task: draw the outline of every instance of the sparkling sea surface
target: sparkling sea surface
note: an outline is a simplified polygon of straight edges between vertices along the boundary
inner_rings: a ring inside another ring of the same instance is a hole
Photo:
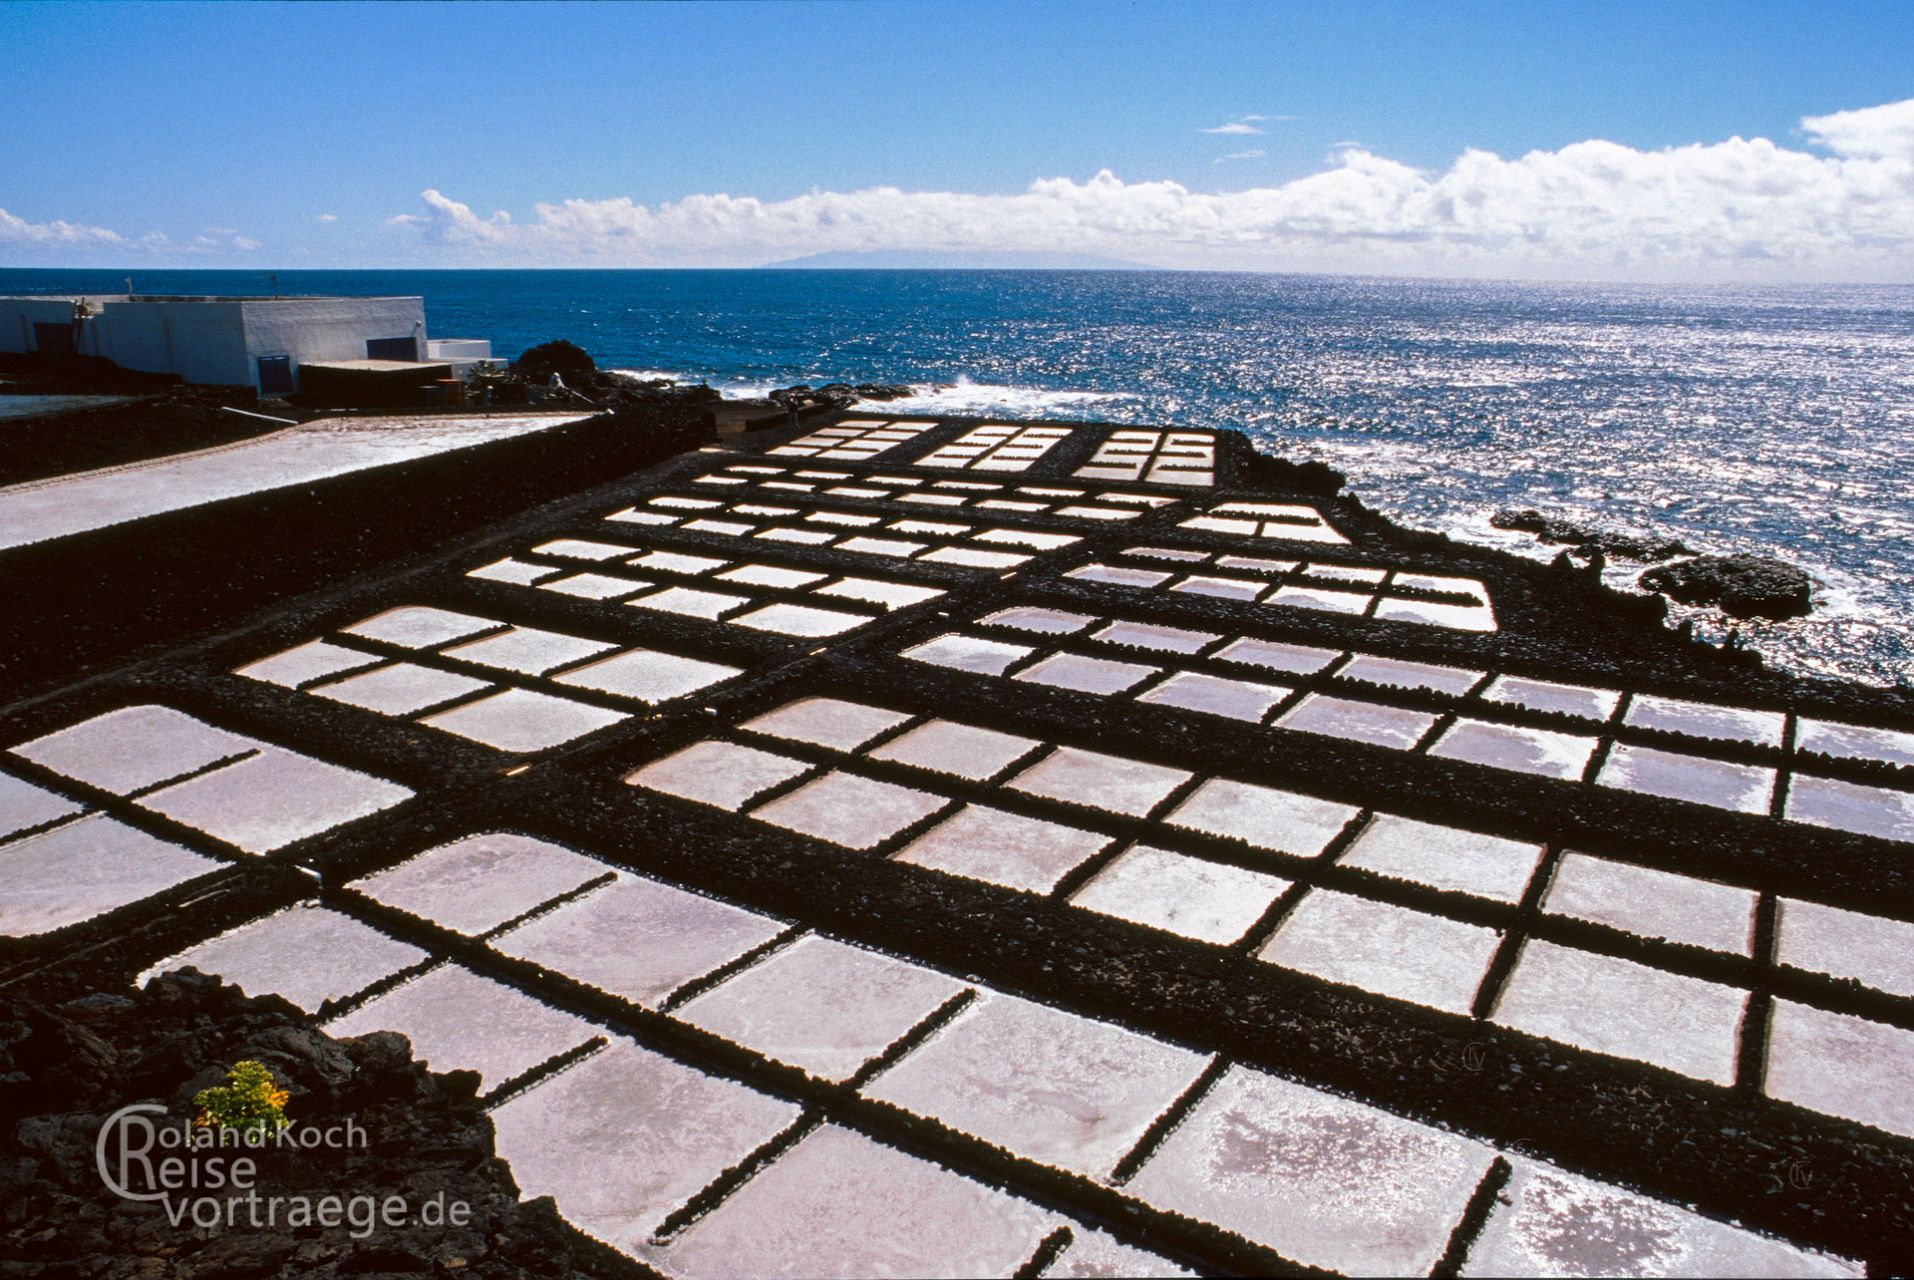
[[[1723,287],[1564,285],[1165,272],[825,271],[283,271],[276,280],[283,293],[423,294],[432,335],[490,338],[502,358],[553,336],[575,340],[606,366],[707,382],[736,395],[807,381],[905,381],[923,389],[898,410],[1242,428],[1274,451],[1343,468],[1358,496],[1408,523],[1546,558],[1556,550],[1488,527],[1498,507],[1529,506],[1611,528],[1678,536],[1701,552],[1770,554],[1799,564],[1818,580],[1815,615],[1795,622],[1743,625],[1744,638],[1789,670],[1914,686],[1914,286]],[[134,271],[140,293],[272,293],[265,272]],[[124,292],[122,271],[0,270],[0,292]],[[1626,586],[1641,566],[1621,565],[1608,578]],[[1700,613],[1703,634],[1720,632],[1720,620]]]

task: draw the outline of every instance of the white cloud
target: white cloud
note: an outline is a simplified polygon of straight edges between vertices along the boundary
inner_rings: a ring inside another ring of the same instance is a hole
[[[1842,155],[1880,159],[1898,157],[1904,162],[1914,157],[1914,99],[1875,107],[1837,112],[1829,115],[1804,118],[1802,128],[1816,142]]]
[[[0,207],[0,250],[13,250],[21,260],[71,261],[76,258],[94,258],[110,255],[116,260],[123,260],[129,252],[154,257],[188,256],[196,257],[257,250],[262,241],[239,234],[236,228],[210,226],[181,244],[159,230],[130,237],[108,228],[78,224],[57,220],[32,224]]]
[[[106,228],[76,224],[60,220],[32,224],[0,207],[0,245],[34,248],[66,247],[77,248],[125,245],[125,240],[118,233]]]
[[[338,215],[331,213],[323,213],[316,216],[316,221],[322,224],[331,224],[338,222]]]
[[[1218,126],[1200,129],[1198,131],[1206,134],[1229,135],[1260,135],[1265,131],[1254,126],[1258,123],[1292,121],[1295,117],[1287,115],[1245,114],[1237,117],[1231,122]]]
[[[745,265],[820,252],[891,250],[1091,253],[1191,267],[1649,279],[1914,279],[1914,101],[1814,118],[1802,126],[1828,155],[1744,138],[1646,151],[1596,139],[1509,159],[1471,148],[1440,172],[1421,171],[1357,146],[1340,149],[1319,172],[1276,186],[1207,194],[1171,181],[1125,182],[1106,170],[1086,181],[1047,177],[1014,194],[981,194],[881,187],[768,200],[716,192],[648,206],[626,197],[541,203],[523,224],[501,212],[485,218],[434,190],[424,193],[424,211],[391,219],[391,224],[419,234],[436,258],[475,262],[584,262],[625,265]]]
[[[1259,148],[1252,148],[1246,150],[1230,153],[1216,158],[1213,163],[1219,164],[1232,161],[1258,159],[1266,157],[1267,153],[1265,149]]]
[[[1199,268],[1642,279],[1839,279],[1914,281],[1914,100],[1805,118],[1794,146],[1755,137],[1646,151],[1595,139],[1509,158],[1470,148],[1441,170],[1422,171],[1355,144],[1338,146],[1317,172],[1277,185],[1208,193],[1174,181],[1123,181],[1107,170],[1085,180],[1052,176],[1013,192],[906,191],[893,187],[811,192],[782,200],[709,192],[649,206],[624,197],[539,203],[523,221],[502,210],[486,215],[434,189],[423,192],[420,209],[387,219],[383,254],[439,264],[741,266],[823,252],[894,251],[1088,254]],[[30,222],[0,208],[0,261],[66,263],[173,257],[204,260],[256,252],[261,242],[224,226],[181,241],[61,220]],[[1260,159],[1258,147],[1223,159]]]
[[[433,238],[445,243],[479,246],[504,243],[513,228],[510,214],[502,210],[495,212],[490,219],[480,219],[468,205],[449,199],[434,189],[426,189],[421,196],[427,207],[427,212],[421,215],[401,214],[387,220],[387,225],[397,227],[415,227],[427,230]],[[539,205],[541,212],[548,206]]]
[[[156,232],[145,238],[148,248],[157,253],[182,253],[198,255],[214,255],[232,251],[249,252],[260,247],[261,241],[240,235],[235,228],[221,227],[209,227],[186,245],[174,244],[165,234]]]

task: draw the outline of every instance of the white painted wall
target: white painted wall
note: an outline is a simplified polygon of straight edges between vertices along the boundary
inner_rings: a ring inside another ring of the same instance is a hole
[[[317,298],[250,300],[243,303],[245,314],[245,349],[249,362],[260,356],[289,354],[295,367],[305,362],[367,359],[367,340],[410,337],[416,339],[415,359],[425,355],[427,339],[422,298]]]
[[[365,359],[368,339],[414,337],[418,357],[427,355],[422,298],[390,298],[176,299],[95,295],[86,299],[95,316],[83,323],[78,349],[136,371],[180,374],[187,382],[258,386],[257,357],[287,355],[295,368],[308,361]],[[34,323],[65,323],[71,320],[74,297],[0,298],[0,353],[34,351]]]
[[[32,297],[28,298],[0,298],[0,352],[19,354],[35,350],[32,326],[37,323],[62,324],[71,322],[74,301],[73,297]]]
[[[427,343],[427,358],[432,361],[450,364],[454,376],[465,377],[477,363],[491,359],[491,343],[487,340],[455,339],[433,339]]]
[[[431,339],[428,344],[427,358],[436,361],[486,360],[491,358],[491,343],[487,340],[457,339]]]
[[[172,302],[140,301],[102,303],[99,317],[85,323],[93,339],[85,348],[126,368],[149,372],[176,373],[192,384],[256,385],[256,375],[245,354],[242,304],[236,301],[193,301]]]

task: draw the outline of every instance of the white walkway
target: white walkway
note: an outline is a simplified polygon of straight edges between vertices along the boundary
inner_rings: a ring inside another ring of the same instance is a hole
[[[581,420],[588,415],[570,412],[488,416],[387,416],[320,419],[273,434],[207,450],[173,455],[0,489],[0,551],[251,493],[311,483],[328,477],[471,447]]]

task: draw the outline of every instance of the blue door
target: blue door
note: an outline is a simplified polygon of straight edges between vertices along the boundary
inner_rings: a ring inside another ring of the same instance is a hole
[[[258,357],[258,382],[260,395],[285,395],[294,392],[294,380],[289,355],[275,355]]]

